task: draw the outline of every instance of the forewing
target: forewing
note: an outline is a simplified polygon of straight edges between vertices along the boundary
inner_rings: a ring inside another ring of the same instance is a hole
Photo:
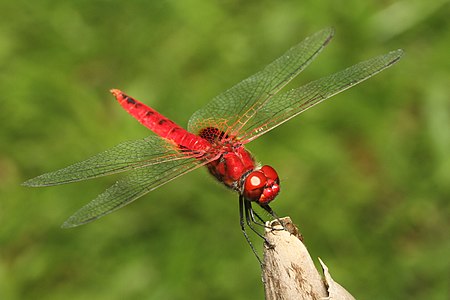
[[[247,143],[313,106],[332,96],[349,88],[369,78],[396,63],[403,54],[403,50],[397,50],[357,64],[342,71],[309,83],[299,88],[291,90],[285,93],[277,95],[272,98],[259,109],[255,115],[245,126],[238,136],[243,143]]]
[[[178,159],[180,160],[167,161],[157,164],[148,166],[131,171],[128,175],[117,182],[89,203],[80,209],[61,226],[65,228],[78,226],[95,220],[120,208],[128,204],[147,193],[172,180],[207,163],[207,161],[202,161],[192,158]]]
[[[124,142],[112,148],[98,154],[86,160],[56,171],[44,174],[31,179],[23,183],[23,185],[36,187],[56,185],[84,180],[148,166],[172,161],[183,160],[188,157],[193,157],[197,154],[186,152],[181,152],[172,144],[166,140],[156,136],[152,136],[143,139]]]
[[[302,71],[310,63],[329,41],[333,35],[333,30],[329,28],[316,33],[289,50],[283,55],[267,66],[261,71],[242,81],[223,93],[217,96],[203,108],[193,114],[189,121],[188,130],[194,133],[198,133],[201,129],[212,126],[229,135],[234,136],[253,116],[261,106],[284,86]]]

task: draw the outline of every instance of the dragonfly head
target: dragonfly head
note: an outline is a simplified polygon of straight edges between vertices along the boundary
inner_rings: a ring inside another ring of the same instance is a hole
[[[249,173],[245,179],[243,189],[243,196],[248,200],[257,202],[262,205],[268,204],[270,202],[277,196],[280,190],[280,183],[278,175],[276,171],[271,167],[266,165],[258,169],[253,171]]]

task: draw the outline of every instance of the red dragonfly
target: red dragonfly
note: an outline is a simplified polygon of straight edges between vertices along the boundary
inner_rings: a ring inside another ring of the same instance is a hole
[[[268,165],[260,166],[243,146],[320,102],[367,79],[397,62],[402,55],[403,50],[396,50],[360,63],[334,74],[309,83],[301,87],[281,93],[278,92],[305,68],[329,42],[333,35],[333,29],[324,29],[307,38],[257,73],[242,81],[216,97],[207,105],[193,114],[186,130],[146,105],[116,89],[110,91],[126,111],[157,135],[134,141],[127,141],[83,161],[59,170],[41,175],[25,182],[25,186],[49,186],[74,182],[121,172],[129,171],[127,175],[79,210],[64,223],[62,227],[75,227],[95,220],[128,204],[147,193],[190,171],[206,166],[211,174],[225,186],[239,193],[240,224],[247,241],[251,243],[245,231],[245,223],[256,232],[251,223],[263,220],[252,210],[252,203],[256,203],[276,218],[269,204],[280,193],[280,180],[276,171]]]

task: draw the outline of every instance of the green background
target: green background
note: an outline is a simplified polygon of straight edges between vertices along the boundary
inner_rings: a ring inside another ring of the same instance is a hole
[[[293,82],[296,86],[332,73],[365,59],[399,48],[405,49],[405,55],[399,63],[366,82],[305,113],[248,145],[260,162],[276,167],[282,179],[282,192],[272,206],[280,216],[289,215],[298,224],[313,258],[320,256],[327,264],[334,278],[359,299],[449,299],[450,247],[450,149],[449,52],[450,46],[449,1],[193,1],[4,1],[0,2],[0,222],[0,299],[262,299],[263,295],[259,266],[239,230],[237,195],[228,191],[201,169],[186,175],[151,193],[129,206],[87,226],[64,231],[59,227],[65,219],[115,181],[118,175],[75,184],[39,189],[19,186],[26,179],[66,166],[126,140],[143,138],[151,133],[125,112],[108,92],[109,88],[119,88],[156,109],[184,126],[192,113],[213,97],[261,68],[307,36],[325,27],[333,26],[337,32],[330,46]]]

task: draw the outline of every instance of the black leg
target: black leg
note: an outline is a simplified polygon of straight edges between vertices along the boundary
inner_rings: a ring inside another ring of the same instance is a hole
[[[251,208],[250,215],[253,223],[254,223],[261,226],[266,227],[265,225],[265,221],[252,209]],[[255,215],[256,217],[258,220],[255,219]]]
[[[269,205],[260,205],[263,209],[269,213],[274,219],[278,219],[278,217]]]
[[[272,209],[269,205],[261,205],[261,207],[265,210],[275,219],[276,219],[283,228],[283,230],[284,230],[288,231],[287,230],[282,222],[278,216]]]
[[[254,218],[254,212],[251,205],[251,202],[244,199],[245,216],[248,227],[260,237],[265,240],[264,236],[256,230],[253,226],[253,224],[255,224],[262,225],[258,223],[257,223],[255,219]],[[262,224],[263,226],[265,225],[263,224]]]
[[[262,260],[261,259],[258,255],[247,233],[245,228],[244,217],[244,206],[245,208],[245,218],[248,224],[248,215],[247,208],[245,204],[246,200],[244,199],[242,195],[240,195],[239,198],[239,205],[240,219],[240,223],[241,229],[244,235],[254,254],[258,260],[261,266],[263,266]]]

